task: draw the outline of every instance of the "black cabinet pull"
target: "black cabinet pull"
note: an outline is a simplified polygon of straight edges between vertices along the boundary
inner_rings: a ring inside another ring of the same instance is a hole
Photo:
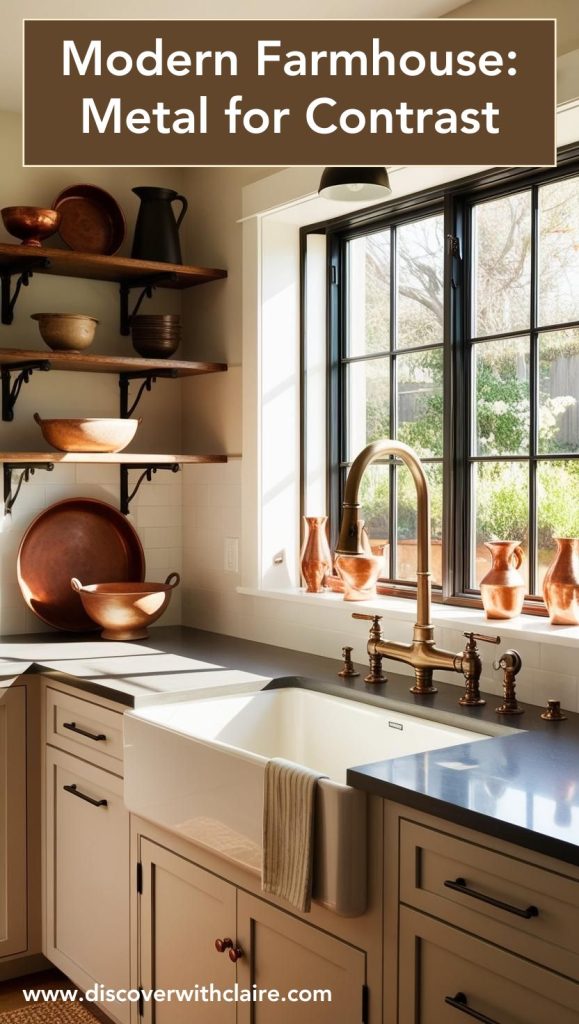
[[[470,1017],[485,1024],[499,1024],[496,1020],[468,1006],[467,998],[464,993],[458,992],[454,997],[448,996],[445,997],[445,1003],[449,1005]]]
[[[85,794],[78,790],[76,784],[69,785],[63,785],[64,790],[96,807],[107,807],[109,802],[105,799],[97,800]]]
[[[444,880],[444,886],[456,891],[460,892],[475,899],[491,905],[497,908],[522,918],[528,919],[539,916],[539,912],[537,906],[531,905],[526,908],[519,908],[492,897],[484,894],[468,887],[465,878],[458,878],[455,880]]]
[[[105,741],[108,737],[104,734],[94,734],[83,729],[77,726],[75,722],[63,722],[63,728],[64,728],[94,741]]]

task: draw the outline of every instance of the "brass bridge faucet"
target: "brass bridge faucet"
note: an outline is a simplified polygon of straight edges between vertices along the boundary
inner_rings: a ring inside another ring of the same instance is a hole
[[[476,641],[500,643],[500,637],[490,637],[473,633],[466,633],[467,641],[463,652],[455,653],[436,647],[431,621],[431,591],[430,546],[431,533],[429,489],[423,466],[414,450],[401,442],[385,439],[369,444],[355,459],[349,471],[345,490],[341,528],[336,554],[366,557],[359,526],[359,490],[363,475],[368,466],[378,459],[391,456],[402,460],[410,471],[417,491],[417,616],[411,644],[383,640],[380,624],[381,617],[354,613],[354,618],[363,618],[372,620],[368,649],[371,670],[366,682],[384,682],[380,661],[385,657],[412,665],[414,669],[415,683],[410,692],[423,695],[438,692],[432,681],[434,669],[462,672],[465,677],[466,687],[458,702],[469,707],[486,703],[480,696],[479,683],[482,666]]]

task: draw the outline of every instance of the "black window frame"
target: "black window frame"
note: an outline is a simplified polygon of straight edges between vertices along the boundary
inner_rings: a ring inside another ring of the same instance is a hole
[[[433,600],[456,605],[482,607],[479,593],[469,588],[469,525],[473,391],[471,359],[473,348],[481,339],[472,340],[469,318],[472,286],[471,261],[463,261],[471,246],[471,210],[478,202],[531,188],[533,204],[537,202],[538,187],[553,180],[579,174],[579,143],[560,148],[555,168],[499,168],[451,182],[328,221],[302,227],[300,234],[301,267],[302,409],[302,513],[304,508],[304,491],[306,391],[305,326],[307,237],[311,234],[325,234],[327,246],[327,415],[326,432],[328,509],[331,547],[335,547],[339,530],[346,417],[342,365],[342,340],[344,336],[346,290],[345,249],[350,238],[438,213],[443,213],[445,250],[444,257],[443,378],[444,383],[443,470],[443,584],[433,592]],[[535,417],[537,377],[537,338],[535,268],[537,257],[536,216],[533,221],[531,292],[531,326],[525,333],[531,337],[531,416]],[[416,585],[394,581],[382,582],[379,593],[415,597]],[[524,611],[544,615],[544,602],[536,596],[526,599]],[[536,496],[532,487],[528,496],[536,528]],[[529,463],[541,460],[541,455],[531,452],[520,459]],[[529,554],[532,559],[534,540],[529,536]]]

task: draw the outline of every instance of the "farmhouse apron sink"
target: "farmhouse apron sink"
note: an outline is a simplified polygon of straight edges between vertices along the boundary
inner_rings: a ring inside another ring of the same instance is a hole
[[[366,795],[346,785],[346,770],[355,765],[482,740],[483,735],[295,686],[260,690],[153,706],[125,713],[125,801],[130,811],[259,875],[261,867],[264,766],[269,758],[282,757],[328,775],[318,786],[314,875],[314,898],[339,914],[353,916],[363,913],[366,906]]]

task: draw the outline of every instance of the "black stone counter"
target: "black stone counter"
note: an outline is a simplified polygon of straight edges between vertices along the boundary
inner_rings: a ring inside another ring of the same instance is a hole
[[[440,683],[438,694],[422,698],[409,693],[411,678],[388,672],[388,683],[375,686],[362,682],[366,667],[360,665],[361,677],[345,682],[338,677],[340,651],[334,660],[184,627],[160,627],[152,630],[150,640],[121,645],[104,642],[89,636],[54,634],[0,637],[0,677],[42,672],[79,689],[117,701],[125,707],[182,699],[215,686],[270,686],[299,685],[486,734],[487,740],[420,754],[410,755],[350,769],[347,782],[363,790],[566,861],[579,866],[579,715],[569,713],[566,722],[553,723],[540,720],[541,708],[524,704],[525,714],[510,719],[495,714],[499,699],[489,694],[483,708],[462,708],[458,703],[461,687]],[[520,691],[524,693],[524,666],[520,676]]]

